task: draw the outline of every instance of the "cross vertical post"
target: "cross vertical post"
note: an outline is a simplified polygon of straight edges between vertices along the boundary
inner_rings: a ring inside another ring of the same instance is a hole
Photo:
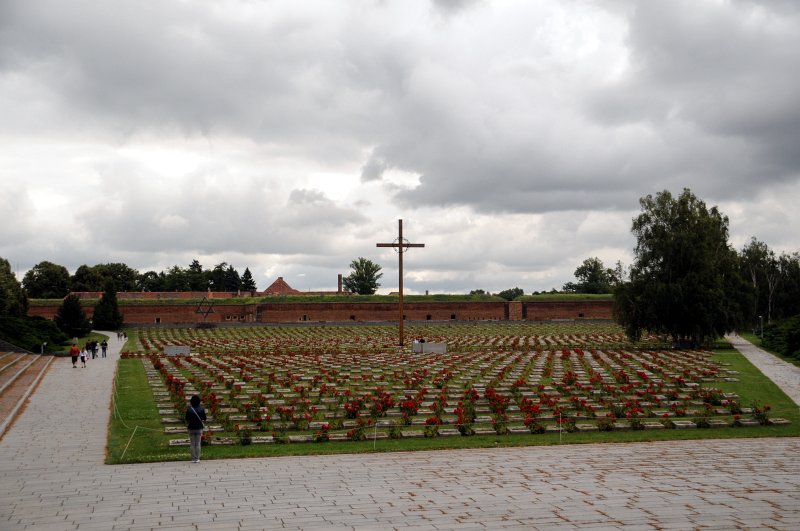
[[[398,252],[399,270],[399,315],[398,319],[399,331],[399,346],[404,347],[404,327],[403,296],[403,254],[410,248],[422,248],[426,244],[409,243],[403,236],[403,231],[402,218],[398,222],[398,238],[393,243],[378,243],[376,247],[389,247],[393,248]]]

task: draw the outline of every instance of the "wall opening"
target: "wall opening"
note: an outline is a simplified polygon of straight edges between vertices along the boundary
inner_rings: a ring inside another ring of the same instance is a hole
[[[155,319],[155,323],[158,324],[162,323],[161,322],[161,318],[160,317],[156,317]]]
[[[355,315],[350,315],[350,320],[355,321],[356,319]]]
[[[450,318],[451,320],[455,320],[456,318],[456,314],[451,314]]]
[[[431,314],[427,314],[426,316],[426,320],[431,320],[432,317]]]

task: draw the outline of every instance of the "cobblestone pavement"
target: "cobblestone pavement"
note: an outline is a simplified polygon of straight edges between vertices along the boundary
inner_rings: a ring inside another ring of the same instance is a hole
[[[90,360],[88,369],[72,369],[69,360],[56,360],[22,415],[0,443],[0,530],[34,529],[72,529],[478,529],[800,529],[800,439],[786,438],[608,444],[329,456],[292,457],[112,466],[103,465],[112,381],[120,345],[112,334],[109,359]]]

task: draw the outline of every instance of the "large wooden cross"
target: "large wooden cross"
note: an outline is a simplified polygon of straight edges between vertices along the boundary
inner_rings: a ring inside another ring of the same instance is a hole
[[[399,328],[399,346],[404,347],[404,326],[403,297],[403,254],[410,248],[421,248],[425,246],[424,244],[410,243],[403,238],[403,233],[402,218],[398,222],[398,237],[393,243],[377,243],[377,247],[389,247],[394,248],[398,252],[399,264],[399,316],[398,320]]]

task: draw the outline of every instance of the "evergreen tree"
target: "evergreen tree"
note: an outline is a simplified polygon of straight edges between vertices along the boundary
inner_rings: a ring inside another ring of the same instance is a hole
[[[240,289],[241,285],[241,279],[239,274],[231,264],[225,271],[224,280],[224,291],[231,292],[236,292]]]
[[[190,265],[187,272],[187,278],[190,290],[193,291],[205,291],[208,289],[209,281],[208,283],[209,272],[205,272],[198,260],[194,259]]]
[[[120,313],[117,300],[116,291],[112,283],[107,283],[102,299],[94,306],[93,323],[93,328],[99,330],[115,330],[121,327],[123,320],[123,315]]]
[[[257,291],[257,286],[255,281],[253,278],[252,274],[247,267],[241,277],[241,289],[244,291]]]
[[[64,298],[62,305],[58,309],[54,320],[59,328],[70,337],[80,337],[88,334],[92,328],[82,308],[79,296],[71,294]]]

